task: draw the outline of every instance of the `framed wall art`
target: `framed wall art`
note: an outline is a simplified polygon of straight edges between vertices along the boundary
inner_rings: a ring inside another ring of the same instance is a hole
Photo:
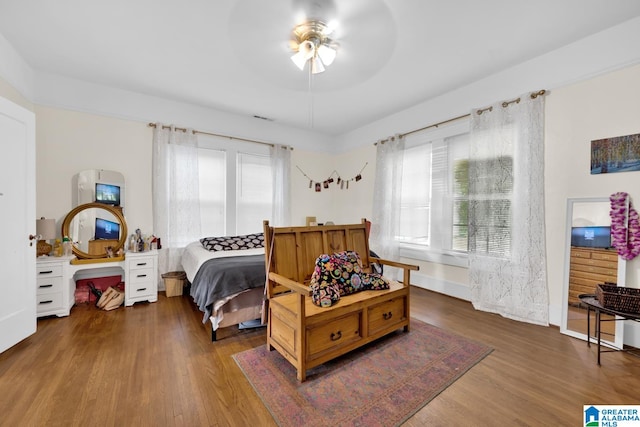
[[[629,135],[600,139],[591,141],[591,174],[598,174],[624,172],[640,171],[640,134]]]

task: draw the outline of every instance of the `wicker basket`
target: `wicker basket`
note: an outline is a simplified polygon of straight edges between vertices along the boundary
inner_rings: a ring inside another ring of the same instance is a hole
[[[161,275],[164,280],[165,288],[167,297],[182,296],[183,292],[184,281],[186,280],[186,273],[177,271],[163,274]]]
[[[605,308],[626,313],[640,314],[640,289],[621,287],[609,284],[598,284],[596,287],[596,296],[599,303]]]

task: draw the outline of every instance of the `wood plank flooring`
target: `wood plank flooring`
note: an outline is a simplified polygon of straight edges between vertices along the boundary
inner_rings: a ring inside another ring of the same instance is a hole
[[[265,343],[265,329],[237,331],[230,328],[219,334],[222,339],[213,344],[201,321],[202,316],[185,296],[169,298],[161,294],[157,303],[143,303],[109,312],[102,312],[89,305],[74,307],[69,317],[39,319],[37,333],[0,355],[0,426],[274,426],[274,421],[232,358],[233,354]],[[493,352],[406,422],[406,426],[473,425],[582,425],[582,404],[640,404],[640,358],[621,352],[602,354],[602,366],[597,367],[595,345],[588,349],[585,342],[562,335],[555,327],[546,328],[512,321],[493,314],[475,311],[470,303],[412,287],[412,316],[442,328],[493,347]]]

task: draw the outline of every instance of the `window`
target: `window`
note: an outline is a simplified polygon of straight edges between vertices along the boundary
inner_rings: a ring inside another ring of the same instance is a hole
[[[203,148],[199,148],[198,160],[201,228],[203,236],[222,236],[226,234],[225,221],[227,204],[226,199],[226,151]]]
[[[415,136],[407,139],[403,162],[403,171],[401,201],[401,220],[399,240],[401,244],[401,255],[455,265],[466,265],[465,260],[468,242],[467,210],[468,206],[468,157],[469,137],[466,123],[461,125],[433,132],[426,136]]]
[[[237,234],[246,234],[253,233],[260,230],[262,226],[263,220],[268,219],[272,211],[272,185],[270,157],[265,155],[242,153],[238,153],[237,158],[237,182],[236,211],[237,225],[236,223]],[[260,227],[257,231],[256,224]]]
[[[262,231],[262,221],[270,218],[272,210],[272,183],[271,162],[268,146],[233,141],[231,144],[227,139],[203,135],[198,135],[199,147],[200,211],[203,236],[219,236],[248,234]]]
[[[476,222],[474,227],[469,234],[469,248],[475,252],[504,257],[510,257],[511,239],[511,195],[513,187],[513,158],[509,156],[501,156],[501,157],[478,160],[469,163],[469,168],[473,168],[478,179],[468,184],[471,196],[469,200],[469,210],[475,213]],[[507,173],[496,175],[495,171],[500,169]],[[483,192],[479,189],[490,189],[491,193]]]
[[[429,143],[406,149],[403,160],[402,187],[401,196],[399,241],[424,245],[429,245],[430,202],[431,198],[431,145]]]
[[[502,257],[510,257],[511,239],[511,206],[513,158],[505,156],[470,162],[469,157],[469,135],[465,125],[434,132],[425,137],[416,136],[407,141],[403,161],[403,175],[401,197],[401,222],[399,240],[401,244],[401,255],[418,259],[462,266],[466,265],[466,254],[469,250]],[[468,218],[470,211],[481,214],[475,217],[480,219],[470,231]],[[478,180],[469,182],[469,172],[472,167]],[[490,188],[490,194],[480,193],[479,188]],[[507,172],[499,175],[494,172],[499,169]],[[506,176],[511,178],[497,180],[498,176]]]

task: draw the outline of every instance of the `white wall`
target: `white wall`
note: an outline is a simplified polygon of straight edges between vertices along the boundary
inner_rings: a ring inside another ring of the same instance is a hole
[[[151,154],[152,130],[144,123],[54,108],[36,106],[36,162],[37,166],[36,187],[36,213],[38,217],[43,216],[57,219],[59,227],[64,217],[72,208],[72,177],[79,172],[88,169],[101,169],[118,171],[124,175],[126,188],[124,206],[124,213],[130,230],[140,228],[144,234],[151,234],[153,230],[151,202]]]

